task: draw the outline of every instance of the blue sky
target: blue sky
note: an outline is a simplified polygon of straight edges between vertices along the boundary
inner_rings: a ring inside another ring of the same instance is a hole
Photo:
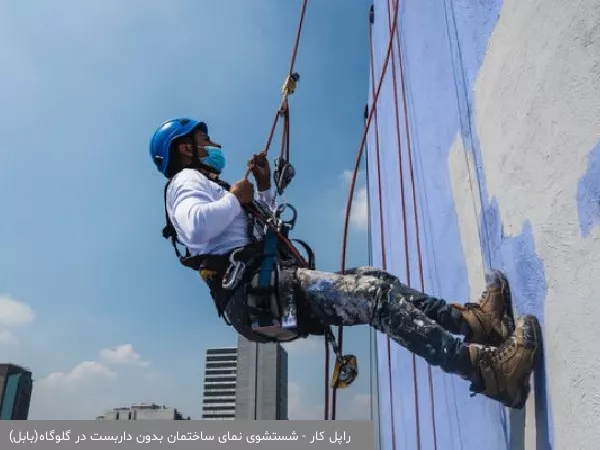
[[[224,176],[232,182],[243,175],[245,160],[264,145],[287,71],[301,4],[300,0],[221,1],[183,0],[168,2],[149,0],[86,2],[63,0],[32,5],[22,2],[0,3],[0,54],[4,68],[0,74],[0,132],[3,137],[0,192],[4,213],[0,226],[0,360],[24,364],[32,369],[36,382],[30,418],[91,418],[109,408],[140,401],[168,404],[197,419],[200,415],[204,350],[210,346],[235,345],[237,335],[216,317],[213,303],[195,274],[179,265],[168,242],[160,237],[164,219],[162,196],[164,180],[153,166],[146,147],[153,130],[165,119],[188,115],[208,122],[212,138],[223,145],[229,160]],[[286,196],[300,211],[296,235],[309,241],[317,253],[318,269],[339,270],[344,208],[348,190],[348,178],[363,129],[363,110],[368,94],[368,0],[310,2],[296,66],[302,80],[291,100],[291,152],[298,174]],[[320,338],[287,346],[290,356],[290,418],[321,418],[323,399],[323,344]],[[345,347],[360,356],[361,376],[352,388],[339,394],[338,418],[368,418],[369,328],[346,330]],[[359,182],[347,265],[367,263],[366,220],[364,182]],[[278,151],[278,134],[270,157]]]

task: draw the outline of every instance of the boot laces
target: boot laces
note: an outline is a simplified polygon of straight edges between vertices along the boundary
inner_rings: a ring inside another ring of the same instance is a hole
[[[486,289],[484,290],[483,290],[480,296],[479,302],[481,303],[485,302],[488,298],[489,291],[490,290]]]
[[[475,364],[478,366],[484,366],[489,367],[493,366],[492,361],[495,351],[495,349],[489,346],[480,346],[478,354],[478,363]],[[485,384],[481,375],[478,368],[478,374],[476,378],[471,381],[470,388],[471,393],[469,397],[473,397],[481,393],[485,390]]]
[[[499,361],[503,361],[505,358],[517,345],[516,337],[513,335],[507,339],[498,347],[494,353],[496,357]]]

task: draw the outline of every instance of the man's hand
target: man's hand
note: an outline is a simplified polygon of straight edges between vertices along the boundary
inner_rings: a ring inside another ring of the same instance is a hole
[[[231,186],[230,192],[236,196],[238,200],[242,205],[250,203],[254,200],[254,185],[247,180],[244,179],[237,182]]]
[[[249,159],[248,164],[255,179],[258,190],[262,192],[270,189],[271,185],[271,174],[269,162],[264,152],[256,154],[253,157]]]

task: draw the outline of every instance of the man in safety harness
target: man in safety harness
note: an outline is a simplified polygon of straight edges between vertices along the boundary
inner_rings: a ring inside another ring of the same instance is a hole
[[[166,223],[162,236],[170,239],[182,264],[198,272],[209,287],[219,314],[242,335],[255,342],[288,342],[311,335],[325,335],[332,338],[330,326],[370,325],[431,364],[470,381],[472,393],[481,393],[511,408],[523,408],[530,390],[530,376],[539,357],[541,342],[541,328],[536,318],[529,315],[513,320],[509,283],[501,272],[493,271],[486,276],[486,288],[479,303],[451,304],[410,288],[389,273],[372,267],[361,267],[342,274],[315,271],[312,250],[301,241],[297,241],[309,255],[305,260],[288,234],[296,217],[286,221],[281,216],[288,205],[275,206],[269,164],[264,154],[255,155],[249,162],[249,169],[254,177],[257,189],[246,178],[230,185],[219,178],[225,166],[225,158],[219,145],[211,141],[206,123],[184,118],[171,120],[160,125],[151,138],[150,154],[156,167],[168,180],[164,191]],[[291,166],[278,159],[273,176],[278,191]],[[185,256],[178,250],[177,244],[186,247]]]

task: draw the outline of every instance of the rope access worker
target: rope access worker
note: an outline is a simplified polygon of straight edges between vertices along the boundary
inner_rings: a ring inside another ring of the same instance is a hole
[[[530,390],[530,376],[539,357],[541,342],[541,330],[538,320],[530,315],[513,319],[509,283],[501,272],[493,271],[486,275],[486,289],[478,303],[451,304],[408,287],[391,274],[373,267],[359,267],[343,274],[323,272],[300,266],[294,258],[286,258],[283,251],[268,252],[265,248],[264,222],[257,225],[248,211],[252,205],[259,210],[273,211],[270,165],[263,152],[250,159],[249,164],[257,189],[246,178],[231,185],[218,178],[226,165],[221,146],[211,141],[206,123],[185,118],[166,121],[153,134],[150,144],[150,155],[157,168],[168,180],[164,191],[166,222],[163,237],[172,239],[174,248],[182,263],[198,272],[208,285],[220,316],[240,334],[255,342],[288,342],[300,337],[323,334],[324,327],[337,326],[370,325],[431,364],[471,382],[470,390],[496,400],[509,407],[522,409]],[[275,254],[277,263],[267,266],[266,279],[264,261]],[[186,256],[181,256],[176,244],[186,247]]]

